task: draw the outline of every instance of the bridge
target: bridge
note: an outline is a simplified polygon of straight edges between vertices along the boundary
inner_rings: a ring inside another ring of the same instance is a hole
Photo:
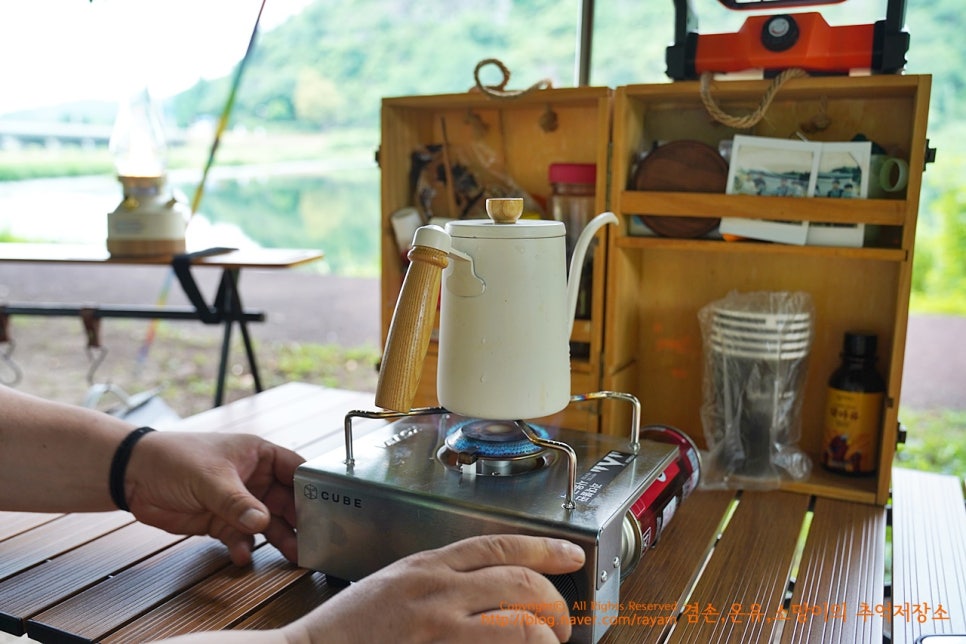
[[[58,145],[73,145],[86,147],[107,146],[112,130],[112,125],[97,125],[78,123],[4,120],[0,119],[0,145],[5,148],[20,145],[41,145],[47,147],[54,147]]]
[[[113,126],[79,123],[8,120],[0,119],[0,149],[7,149],[21,146],[38,145],[50,148],[66,145],[85,147],[107,147]],[[172,132],[166,132],[168,146],[183,143],[183,134],[179,132],[172,136]]]

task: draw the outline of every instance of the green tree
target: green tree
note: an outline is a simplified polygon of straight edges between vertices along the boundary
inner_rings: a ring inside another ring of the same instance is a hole
[[[914,286],[920,294],[929,293],[934,294],[932,307],[942,311],[958,308],[966,291],[966,189],[961,184],[960,178],[966,167],[966,161],[960,154],[947,161],[929,177],[936,195],[930,202],[931,224],[919,231],[919,239],[928,251],[916,254],[916,281]]]
[[[314,68],[306,67],[298,71],[293,99],[297,121],[301,123],[312,123],[323,126],[330,125],[337,121],[338,115],[345,107],[345,102],[337,84]]]

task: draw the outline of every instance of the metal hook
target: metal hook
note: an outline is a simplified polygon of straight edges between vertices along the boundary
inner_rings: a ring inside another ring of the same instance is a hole
[[[13,341],[8,339],[5,343],[0,343],[5,345],[0,353],[0,360],[6,369],[0,370],[0,383],[12,387],[18,385],[22,379],[23,373],[17,364],[11,357],[13,353],[15,345]]]
[[[106,357],[107,349],[101,346],[100,339],[100,319],[97,315],[97,309],[90,307],[85,307],[80,310],[80,315],[84,327],[87,340],[87,345],[86,350],[88,358],[91,363],[87,373],[87,381],[89,385],[94,385],[94,374]]]
[[[102,347],[87,347],[86,351],[90,364],[86,377],[89,385],[94,385],[94,374],[106,358],[107,349]]]
[[[0,360],[5,367],[6,374],[0,371],[0,383],[9,386],[15,386],[21,381],[23,373],[21,369],[12,358],[15,345],[9,334],[9,317],[5,306],[0,306],[0,345],[5,345],[0,352]]]

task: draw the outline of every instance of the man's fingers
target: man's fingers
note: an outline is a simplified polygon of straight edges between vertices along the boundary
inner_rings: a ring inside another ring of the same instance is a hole
[[[498,610],[471,617],[465,633],[469,641],[489,642],[505,642],[516,641],[541,644],[557,644],[570,640],[571,627],[566,617],[560,618],[537,615],[524,611]]]
[[[287,560],[293,563],[297,563],[298,553],[297,537],[291,526],[287,522],[275,517],[273,517],[269,526],[264,532],[266,538]]]
[[[530,569],[516,566],[497,566],[479,569],[470,574],[477,592],[465,598],[467,612],[474,616],[481,626],[499,626],[507,636],[512,629],[527,632],[532,628],[540,626],[549,627],[560,641],[566,641],[570,638],[569,606],[547,577]]]
[[[469,573],[475,591],[466,596],[465,610],[480,622],[471,626],[488,627],[487,633],[494,637],[493,627],[503,628],[501,640],[507,641],[515,637],[540,639],[540,634],[549,635],[548,629],[559,642],[570,638],[569,608],[555,587],[543,574],[560,574],[575,571],[584,564],[585,554],[580,547],[567,540],[519,535],[487,535],[464,540],[439,549],[433,553],[443,564],[460,573]]]
[[[235,470],[205,480],[210,485],[204,485],[196,491],[206,510],[212,512],[215,516],[235,529],[248,534],[252,534],[263,531],[268,527],[271,516],[265,505],[251,494],[239,477]]]
[[[244,534],[230,528],[226,528],[218,538],[228,549],[230,558],[235,565],[242,566],[249,564],[251,561],[251,555],[254,545],[254,539],[251,535]]]
[[[486,567],[502,565],[521,566],[548,574],[560,574],[577,570],[584,564],[585,554],[580,547],[566,540],[522,535],[486,535],[460,541],[441,548],[437,552],[441,560],[456,571],[471,571]]]

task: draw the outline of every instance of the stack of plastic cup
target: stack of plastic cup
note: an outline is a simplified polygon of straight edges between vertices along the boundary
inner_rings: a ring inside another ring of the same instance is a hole
[[[776,477],[774,456],[788,437],[799,409],[806,361],[811,342],[812,317],[810,312],[763,312],[729,309],[718,306],[713,309],[708,341],[714,370],[716,434],[721,440],[719,462],[729,473],[747,477]]]

